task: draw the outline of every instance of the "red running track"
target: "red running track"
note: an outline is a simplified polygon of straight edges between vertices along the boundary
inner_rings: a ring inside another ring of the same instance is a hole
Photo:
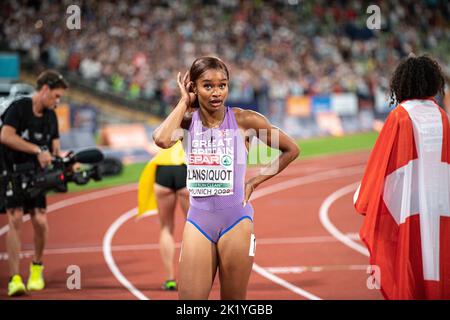
[[[254,271],[250,276],[247,299],[383,299],[379,290],[367,288],[367,257],[342,243],[325,228],[319,217],[320,206],[336,190],[359,181],[368,157],[367,151],[297,161],[276,177],[259,187],[251,198],[255,211],[255,231],[257,242]],[[166,292],[160,289],[164,275],[158,247],[159,224],[156,216],[149,216],[136,221],[128,212],[136,207],[136,185],[130,185],[121,187],[75,194],[60,194],[49,197],[49,218],[50,232],[44,260],[47,289],[14,299],[177,299],[177,292]],[[334,226],[355,242],[361,244],[357,236],[363,218],[354,211],[352,204],[353,192],[348,192],[331,203],[327,215]],[[6,215],[0,215],[0,299],[7,299],[6,290],[9,275],[5,252]],[[30,222],[25,222],[23,228],[23,257],[21,261],[21,273],[25,281],[32,255],[32,228]],[[70,275],[67,270],[70,265],[79,266],[81,273],[81,289],[68,290],[67,281]],[[180,242],[184,220],[177,206],[176,241]],[[209,299],[219,299],[219,288],[217,280]],[[109,250],[108,236],[111,241]]]

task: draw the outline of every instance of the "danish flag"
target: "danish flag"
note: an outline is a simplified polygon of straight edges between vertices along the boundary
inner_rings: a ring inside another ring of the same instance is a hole
[[[391,112],[383,128],[372,152],[360,186],[355,194],[355,209],[365,217],[360,233],[361,239],[369,249],[371,264],[380,268],[382,294],[388,299],[450,299],[450,136],[448,115],[437,105],[434,99],[404,101]]]

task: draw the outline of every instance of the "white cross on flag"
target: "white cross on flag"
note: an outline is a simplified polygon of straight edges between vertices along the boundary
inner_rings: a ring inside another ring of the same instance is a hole
[[[366,216],[359,235],[369,249],[371,264],[380,266],[381,275],[381,290],[386,299],[450,299],[450,134],[448,117],[432,98],[425,100],[406,100],[391,112],[381,132],[370,158],[360,187],[355,195],[355,206],[358,211]]]

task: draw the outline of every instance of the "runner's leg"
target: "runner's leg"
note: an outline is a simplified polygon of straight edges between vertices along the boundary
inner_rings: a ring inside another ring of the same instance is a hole
[[[204,300],[208,299],[215,276],[217,268],[217,254],[216,245],[210,241],[191,223],[187,222],[185,225],[180,259],[179,276],[179,298],[182,300]]]
[[[6,238],[6,243],[8,255],[8,262],[11,276],[19,274],[20,270],[19,265],[19,254],[21,250],[21,236],[22,224],[23,212],[22,208],[17,208],[13,209],[7,209],[8,220],[8,224],[9,228]]]
[[[254,257],[249,255],[250,250],[251,236],[253,233],[253,222],[248,219],[244,219],[235,226],[219,239],[217,246],[219,261],[219,273],[221,288],[221,299],[226,300],[242,300],[246,298],[247,288],[250,275],[252,268]]]
[[[178,199],[183,212],[185,217],[187,216],[187,213],[189,209],[189,192],[186,187],[181,189],[177,190],[177,199]]]
[[[175,244],[173,235],[174,229],[174,215],[176,200],[176,195],[173,190],[155,183],[154,185],[154,189],[157,200],[158,210],[158,215],[160,222],[160,235],[159,240],[160,252],[166,275],[166,280],[174,279],[174,264]]]
[[[34,239],[35,251],[34,262],[41,263],[44,251],[45,245],[47,241],[48,233],[48,225],[46,213],[46,209],[36,208],[31,210],[31,219],[34,231]]]

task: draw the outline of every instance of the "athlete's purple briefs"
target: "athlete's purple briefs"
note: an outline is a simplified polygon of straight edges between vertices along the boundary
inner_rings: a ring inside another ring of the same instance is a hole
[[[198,110],[194,112],[189,130],[188,140],[184,141],[186,153],[187,172],[187,187],[190,193],[190,208],[188,212],[187,221],[194,225],[206,238],[215,243],[228,231],[244,218],[253,221],[253,208],[249,202],[243,207],[242,203],[245,195],[245,178],[247,162],[247,152],[243,136],[239,130],[232,108],[226,107],[225,116],[219,128],[210,129],[203,126]]]

